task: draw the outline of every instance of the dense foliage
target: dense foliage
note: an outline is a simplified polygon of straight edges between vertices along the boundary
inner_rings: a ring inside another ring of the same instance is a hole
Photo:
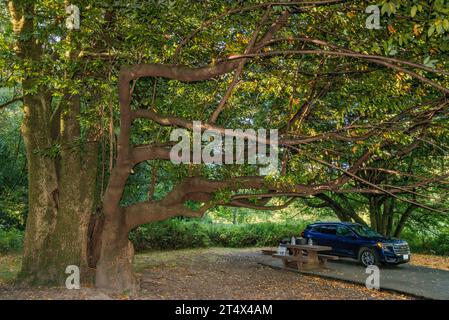
[[[305,223],[300,221],[284,223],[267,223],[243,224],[235,225],[225,224],[207,223],[199,221],[186,221],[175,219],[171,219],[166,221],[142,226],[133,231],[130,236],[137,250],[162,249],[174,249],[204,247],[216,246],[221,247],[238,247],[261,246],[278,246],[280,239],[289,238],[293,235],[297,234],[304,228]]]
[[[27,212],[27,186],[26,163],[26,157],[20,132],[21,112],[19,108],[9,109],[0,110],[0,229],[10,229],[12,228],[22,230],[24,229]],[[8,96],[4,91],[0,91],[0,103],[5,100],[4,98]]]

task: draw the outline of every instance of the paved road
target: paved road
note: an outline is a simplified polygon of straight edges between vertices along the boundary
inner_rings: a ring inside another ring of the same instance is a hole
[[[435,269],[407,264],[403,264],[398,266],[382,266],[380,269],[380,289],[391,290],[429,299],[449,300],[449,271]],[[342,260],[334,262],[334,261],[328,263],[328,268],[320,271],[303,271],[306,273],[324,277],[357,283],[365,285],[366,280],[369,275],[365,273],[365,268],[354,261],[350,260]],[[277,269],[283,268],[281,260],[270,257],[272,256],[260,255],[260,263]],[[289,270],[298,272],[294,268]]]

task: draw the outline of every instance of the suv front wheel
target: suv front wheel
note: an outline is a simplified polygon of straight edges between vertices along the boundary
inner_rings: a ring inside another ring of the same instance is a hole
[[[377,254],[374,250],[367,248],[361,248],[360,252],[359,253],[359,259],[360,263],[364,265],[366,267],[372,265],[379,265],[379,259]]]

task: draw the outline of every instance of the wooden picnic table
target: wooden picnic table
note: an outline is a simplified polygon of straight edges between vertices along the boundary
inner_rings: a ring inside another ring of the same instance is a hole
[[[282,259],[284,263],[284,267],[287,267],[290,262],[296,262],[297,267],[299,270],[304,269],[311,269],[322,268],[326,266],[327,260],[336,260],[339,258],[337,257],[318,253],[325,251],[331,251],[332,247],[327,246],[313,245],[286,245],[286,248],[291,249],[294,255],[282,255],[274,254],[273,257]],[[305,252],[308,255],[304,255]]]
[[[307,251],[307,268],[318,268],[321,266],[318,257],[318,252],[328,251],[332,251],[332,247],[327,246],[313,245],[288,245],[286,246],[289,250],[290,249],[293,251],[293,255],[296,256],[304,257],[303,253]]]

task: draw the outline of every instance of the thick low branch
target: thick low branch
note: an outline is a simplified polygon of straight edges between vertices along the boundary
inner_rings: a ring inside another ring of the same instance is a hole
[[[182,204],[166,205],[160,202],[149,201],[140,203],[130,206],[125,209],[126,225],[127,230],[131,230],[136,227],[145,223],[161,221],[177,216],[190,217],[201,217],[208,209],[212,207],[212,204],[205,204],[196,210],[191,209]]]
[[[207,66],[195,68],[177,65],[153,64],[138,64],[128,68],[123,68],[121,71],[121,81],[128,82],[143,77],[158,77],[187,82],[191,82],[209,80],[230,72],[234,70],[239,65],[240,61],[224,61],[211,66]]]
[[[174,215],[184,215],[180,213],[172,213],[173,207],[184,213],[184,204],[186,200],[195,199],[195,194],[200,194],[202,199],[208,201],[207,206],[211,206],[225,203],[211,203],[205,194],[212,194],[220,190],[235,191],[253,189],[268,189],[274,191],[287,192],[300,196],[314,195],[328,191],[335,191],[345,183],[346,179],[339,178],[333,181],[324,184],[308,185],[301,184],[289,185],[270,184],[265,181],[264,177],[258,176],[248,176],[222,180],[211,180],[200,177],[195,177],[187,178],[178,184],[161,200],[157,202],[147,201],[132,205],[124,209],[126,216],[127,224],[130,228],[159,219],[166,219]],[[159,208],[167,208],[157,213],[153,211]],[[241,202],[241,199],[234,198],[229,204],[233,201]],[[354,165],[359,166],[359,162]]]
[[[160,159],[158,160],[170,160],[170,148],[168,147],[152,145],[143,145],[141,146],[134,147],[131,153],[131,157],[133,165],[137,164],[144,161]]]

